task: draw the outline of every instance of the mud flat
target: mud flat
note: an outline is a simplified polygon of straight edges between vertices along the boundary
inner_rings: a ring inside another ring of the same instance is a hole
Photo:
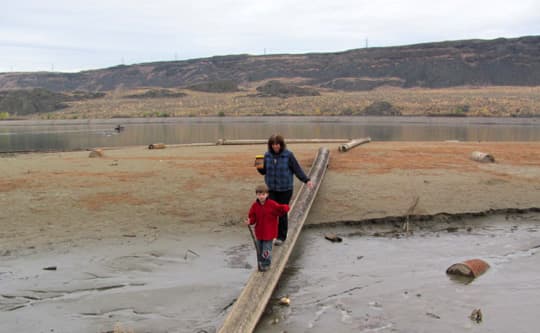
[[[303,237],[297,247],[296,256],[289,264],[288,270],[282,277],[281,286],[275,292],[275,299],[260,322],[257,332],[327,332],[332,331],[349,332],[530,332],[536,326],[537,312],[540,307],[540,281],[537,277],[540,272],[540,213],[494,215],[443,222],[435,221],[414,223],[411,227],[412,234],[405,234],[391,224],[320,227],[305,230]],[[446,268],[454,263],[473,258],[483,258],[491,267],[484,274],[473,280],[456,278],[445,274]],[[331,243],[322,236],[328,232],[334,232],[344,240],[340,243]],[[483,314],[481,322],[472,321],[469,317],[476,308]],[[279,305],[278,298],[286,294],[291,301],[289,306]]]
[[[253,198],[253,187],[263,181],[253,168],[254,156],[264,151],[264,146],[212,146],[150,150],[140,146],[106,151],[103,158],[89,158],[86,151],[38,154],[10,154],[0,158],[0,199],[2,210],[0,217],[0,331],[108,332],[116,328],[136,332],[214,332],[250,274],[255,260],[250,238],[241,222]],[[530,309],[539,309],[538,297],[520,297],[538,290],[537,278],[538,213],[534,210],[540,206],[540,143],[390,142],[373,142],[339,154],[336,145],[325,145],[331,149],[330,165],[306,223],[308,228],[276,295],[288,294],[293,302],[286,308],[271,305],[258,330],[317,331],[422,331],[435,322],[443,333],[465,328],[505,332],[509,329],[495,329],[495,324],[522,332],[530,331]],[[493,268],[467,286],[450,279],[443,273],[449,265],[471,256],[487,258]],[[298,144],[290,146],[306,169],[310,165],[320,145]],[[467,317],[471,310],[467,303],[483,309],[486,321],[476,327]],[[494,156],[496,163],[480,163],[470,160],[471,151],[485,151]],[[320,235],[330,229],[344,236],[344,243],[330,243]],[[408,215],[413,233],[399,236]],[[471,228],[470,232],[451,217],[459,213]],[[520,325],[512,325],[510,317],[525,316]],[[424,231],[419,228],[427,220],[436,222]],[[512,311],[505,322],[503,314],[513,305],[518,313]],[[486,215],[480,224],[474,222],[478,215]],[[367,226],[381,229],[366,232]]]

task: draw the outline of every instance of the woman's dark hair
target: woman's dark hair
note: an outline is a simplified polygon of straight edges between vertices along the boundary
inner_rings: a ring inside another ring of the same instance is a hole
[[[280,146],[280,154],[286,147],[285,141],[283,137],[284,136],[282,136],[278,134],[273,134],[268,140],[268,150],[271,152],[273,152],[272,145],[275,144],[279,144]]]

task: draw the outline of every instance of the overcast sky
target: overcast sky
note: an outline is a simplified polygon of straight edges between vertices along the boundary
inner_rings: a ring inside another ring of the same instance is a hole
[[[381,0],[265,0],[192,0],[103,0],[83,1],[63,0],[0,0],[0,72],[25,71],[76,71],[147,62],[177,60],[233,54],[249,54],[254,55],[286,53],[333,52],[366,47],[395,46],[447,40],[508,38],[540,34],[540,0],[455,0],[442,2],[430,0],[403,1]]]

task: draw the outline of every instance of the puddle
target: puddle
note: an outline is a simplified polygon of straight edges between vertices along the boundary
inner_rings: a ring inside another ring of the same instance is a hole
[[[461,332],[465,331],[504,332],[531,332],[536,327],[540,298],[540,235],[537,231],[540,226],[540,214],[499,215],[449,222],[450,231],[445,223],[427,226],[412,225],[413,235],[407,235],[393,225],[380,226],[340,226],[329,228],[315,228],[304,230],[289,264],[293,269],[286,269],[274,296],[288,295],[291,301],[287,308],[276,303],[269,305],[255,332]],[[474,280],[453,277],[446,274],[446,270],[450,265],[472,258],[481,258],[490,264],[491,268]],[[483,312],[483,321],[478,324],[469,318],[472,311],[478,308]],[[332,243],[323,237],[330,231],[344,238],[342,243]]]

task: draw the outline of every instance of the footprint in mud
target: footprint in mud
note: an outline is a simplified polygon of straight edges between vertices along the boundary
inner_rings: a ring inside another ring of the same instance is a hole
[[[247,244],[244,244],[232,247],[224,251],[225,252],[227,265],[231,268],[251,269],[253,267],[248,261],[248,256],[252,254],[256,261],[256,253],[255,249],[251,246]]]
[[[315,316],[308,324],[308,328],[314,328],[316,324],[319,320],[321,317],[330,307],[329,305],[322,305],[318,311],[316,311]]]
[[[156,265],[152,263],[151,257],[143,256],[124,256],[122,257],[118,257],[111,260],[106,264],[111,268],[118,270],[125,271],[133,271],[152,272]]]
[[[124,314],[122,315],[129,316],[133,315],[140,316],[145,316],[154,314],[152,312],[140,311],[135,309],[135,308],[128,307],[126,308],[115,308],[109,309],[99,312],[83,312],[79,314],[83,316],[94,317],[113,317],[113,315]]]
[[[371,309],[382,310],[382,305],[379,303],[375,301],[372,301],[368,303],[368,304]]]
[[[107,291],[113,289],[123,288],[130,285],[122,284],[115,284],[111,285],[105,285],[94,287],[85,287],[61,290],[32,289],[25,291],[29,294],[15,295],[0,295],[0,311],[6,311],[4,312],[14,311],[28,306],[32,306],[36,304],[66,298],[72,299],[86,295],[89,293]]]
[[[22,308],[28,305],[31,301],[31,299],[25,297],[9,295],[0,295],[0,311],[5,312],[14,311],[20,308]]]
[[[129,271],[152,272],[161,267],[166,265],[171,264],[175,265],[184,263],[187,261],[182,258],[170,258],[163,257],[158,253],[151,253],[147,255],[139,255],[125,256],[114,258],[104,264],[113,269],[123,271]]]

